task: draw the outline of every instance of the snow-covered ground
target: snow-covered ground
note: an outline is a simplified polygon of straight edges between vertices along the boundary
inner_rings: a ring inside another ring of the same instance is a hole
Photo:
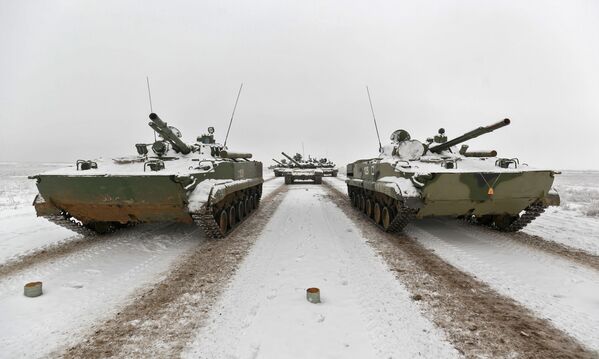
[[[599,348],[599,274],[596,270],[576,265],[569,261],[543,252],[512,240],[507,235],[452,220],[426,219],[408,227],[405,232],[427,248],[434,250],[436,254],[454,266],[477,277],[502,294],[514,299],[530,309],[540,317],[549,319],[554,325],[577,338],[580,342],[591,348]]]
[[[142,226],[101,238],[96,239],[91,247],[62,256],[56,260],[35,265],[13,275],[0,279],[0,312],[2,316],[0,323],[0,345],[4,357],[42,357],[61,347],[76,343],[90,326],[111,316],[139,289],[159,279],[161,274],[177,259],[204,239],[200,229],[190,226],[162,225]],[[24,283],[42,280],[45,294],[37,298],[28,298],[22,295]]]
[[[442,333],[423,317],[418,306],[412,301],[408,292],[374,253],[353,223],[332,203],[325,197],[322,186],[305,184],[292,186],[280,207],[267,226],[220,302],[213,310],[208,325],[200,330],[195,341],[187,351],[185,357],[195,358],[412,358],[420,356],[434,358],[457,356],[457,352],[445,341]],[[306,301],[305,292],[308,287],[320,287],[322,303],[312,304]]]

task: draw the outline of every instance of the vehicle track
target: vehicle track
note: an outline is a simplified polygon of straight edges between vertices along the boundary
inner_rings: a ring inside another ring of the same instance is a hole
[[[0,265],[0,278],[6,277],[35,265],[46,263],[71,254],[88,249],[96,245],[101,241],[107,245],[118,241],[130,237],[130,230],[124,230],[103,236],[96,236],[86,237],[78,235],[71,236],[60,242],[39,248],[31,252],[4,263]],[[135,229],[140,235],[144,235],[161,230],[170,224],[162,224],[158,226],[152,225],[143,229],[139,228]],[[75,239],[70,239],[74,237],[80,237]]]
[[[449,339],[456,348],[467,357],[510,357],[519,356],[529,358],[561,357],[566,358],[597,358],[598,354],[584,347],[573,338],[553,326],[549,321],[537,318],[527,309],[512,299],[499,294],[484,283],[444,261],[433,252],[425,248],[413,239],[406,236],[389,234],[382,231],[363,215],[351,207],[346,195],[328,181],[325,186],[329,191],[329,197],[336,204],[360,227],[364,235],[392,269],[398,278],[413,294],[413,299],[421,302],[426,309],[426,315],[447,333]]]
[[[287,186],[280,186],[261,201],[261,207],[249,218],[243,222],[225,239],[206,241],[194,251],[184,258],[167,274],[165,278],[135,298],[114,317],[92,329],[85,339],[75,346],[66,349],[61,355],[68,358],[140,357],[176,357],[191,338],[194,331],[207,317],[207,313],[237,269],[239,263],[248,252],[279,205],[287,190]]]
[[[529,234],[522,232],[518,232],[512,234],[502,233],[506,240],[513,240],[539,250],[562,257],[566,259],[589,267],[599,271],[599,255],[594,255],[583,250],[574,248],[563,244],[547,240],[539,236]],[[483,230],[491,232],[491,229],[480,228]]]

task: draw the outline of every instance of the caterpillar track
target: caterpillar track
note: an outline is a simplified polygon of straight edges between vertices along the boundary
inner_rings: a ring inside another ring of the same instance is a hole
[[[225,238],[229,233],[259,207],[262,190],[261,185],[251,188],[231,194],[219,203],[213,204],[208,204],[202,207],[200,211],[195,213],[191,213],[192,221],[202,229],[208,238],[215,239]]]
[[[47,215],[43,217],[53,223],[62,227],[70,230],[79,234],[86,236],[94,236],[98,234],[98,233],[91,229],[85,226],[80,222],[75,220],[75,218],[71,216],[64,212],[59,215]]]
[[[357,208],[382,229],[387,232],[401,232],[415,217],[417,211],[406,207],[401,202],[387,196],[367,190],[358,190],[348,186],[349,197],[353,207]]]
[[[515,217],[501,216],[484,216],[480,217],[470,216],[466,218],[468,223],[485,226],[502,232],[517,232],[525,227],[544,212],[546,208],[542,203],[536,202],[527,207],[521,215]]]
[[[126,224],[122,224],[117,222],[95,222],[84,224],[68,213],[62,210],[61,214],[49,215],[42,216],[53,223],[77,233],[86,236],[93,236],[109,234],[126,227],[134,226],[136,223],[131,222]]]
[[[522,229],[539,216],[545,211],[546,207],[539,203],[535,203],[525,209],[524,213],[519,216],[516,220],[511,223],[506,227],[498,227],[497,229],[501,231],[510,232],[514,232],[518,231]]]

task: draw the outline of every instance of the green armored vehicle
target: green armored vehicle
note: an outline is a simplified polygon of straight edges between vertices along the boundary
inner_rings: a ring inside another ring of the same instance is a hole
[[[378,158],[360,160],[347,165],[347,181],[349,197],[353,205],[362,211],[383,229],[390,232],[401,231],[412,219],[437,216],[458,217],[502,231],[512,232],[520,230],[542,213],[547,206],[559,205],[559,196],[552,188],[555,172],[551,170],[533,168],[519,162],[518,158],[499,158],[496,151],[470,152],[467,145],[456,146],[466,141],[508,125],[510,120],[506,119],[493,125],[478,128],[454,139],[448,141],[444,129],[440,129],[438,134],[424,143],[412,139],[406,130],[396,130],[391,136],[391,145],[380,146],[380,154]]]
[[[252,154],[232,152],[215,141],[212,127],[194,143],[182,142],[180,132],[152,113],[148,125],[161,137],[153,143],[140,143],[135,145],[138,154],[105,162],[78,160],[75,166],[51,171],[30,177],[36,179],[39,192],[34,201],[37,215],[82,234],[110,232],[117,228],[138,223],[157,222],[172,222],[195,223],[203,229],[209,238],[223,237],[258,206],[262,192],[262,163],[250,160]]]
[[[321,184],[324,173],[322,169],[315,164],[311,162],[306,162],[301,160],[301,155],[296,155],[298,159],[288,156],[286,153],[282,152],[282,153],[290,162],[290,166],[282,172],[285,179],[285,184],[292,184],[296,181],[311,181],[316,184]]]

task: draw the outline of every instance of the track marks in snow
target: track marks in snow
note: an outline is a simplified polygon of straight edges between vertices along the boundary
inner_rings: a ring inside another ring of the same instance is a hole
[[[326,181],[326,185],[331,189],[330,198],[358,225],[364,235],[394,271],[398,279],[407,286],[415,299],[420,301],[426,310],[426,314],[440,327],[444,329],[455,347],[468,357],[510,357],[519,356],[535,358],[558,357],[570,357],[591,358],[597,355],[581,346],[577,341],[552,325],[549,321],[538,318],[526,308],[510,298],[499,294],[489,286],[469,274],[446,262],[434,252],[427,249],[410,237],[385,233],[379,229],[369,220],[351,206],[338,181]],[[410,225],[408,231],[414,226]]]
[[[483,237],[492,237],[498,241],[508,242],[515,241],[520,244],[524,244],[534,249],[542,251],[552,255],[559,256],[565,259],[591,268],[599,271],[599,256],[577,248],[568,246],[564,244],[537,236],[522,232],[510,233],[506,233],[498,232],[488,228],[482,227],[477,227]]]
[[[324,192],[321,186],[305,185],[292,185],[288,194],[237,273],[227,290],[212,311],[206,326],[200,329],[193,344],[183,354],[187,357],[214,358],[247,358],[256,355],[263,358],[308,357],[412,358],[417,356],[434,357],[449,357],[459,355],[431,323],[423,317],[418,306],[411,301],[408,292],[393,276],[382,261],[374,254],[351,221],[323,196]],[[321,304],[314,305],[306,302],[305,289],[314,285],[321,289]]]
[[[565,210],[561,208],[550,207],[538,218],[523,229],[523,232],[533,235],[541,237],[546,240],[582,250],[596,256],[599,255],[599,221],[597,217],[586,217],[577,211]]]
[[[542,318],[548,319],[556,326],[573,336],[593,350],[599,350],[599,272],[583,266],[577,266],[572,262],[511,240],[503,234],[449,220],[422,220],[407,232],[425,247],[433,250],[446,261],[459,268],[478,277],[500,293],[513,298]]]
[[[114,316],[105,322],[97,324],[87,338],[62,353],[65,358],[100,358],[113,356],[142,358],[153,357],[176,357],[190,338],[195,328],[205,320],[208,311],[221,291],[272,215],[285,192],[286,187],[275,184],[278,190],[269,189],[270,194],[262,200],[260,209],[254,213],[224,240],[208,240],[182,258],[158,283],[147,288]]]
[[[111,235],[104,241],[96,239],[83,249],[60,256],[48,261],[25,268],[21,271],[6,276],[0,280],[0,312],[2,316],[0,323],[0,345],[3,355],[10,357],[25,355],[29,357],[42,357],[50,355],[61,346],[76,343],[92,324],[114,314],[117,308],[126,301],[131,292],[155,280],[182,252],[196,244],[197,229],[189,226],[173,226],[155,225],[135,228]],[[44,295],[35,299],[23,297],[23,284],[35,280],[42,280],[44,284]]]

